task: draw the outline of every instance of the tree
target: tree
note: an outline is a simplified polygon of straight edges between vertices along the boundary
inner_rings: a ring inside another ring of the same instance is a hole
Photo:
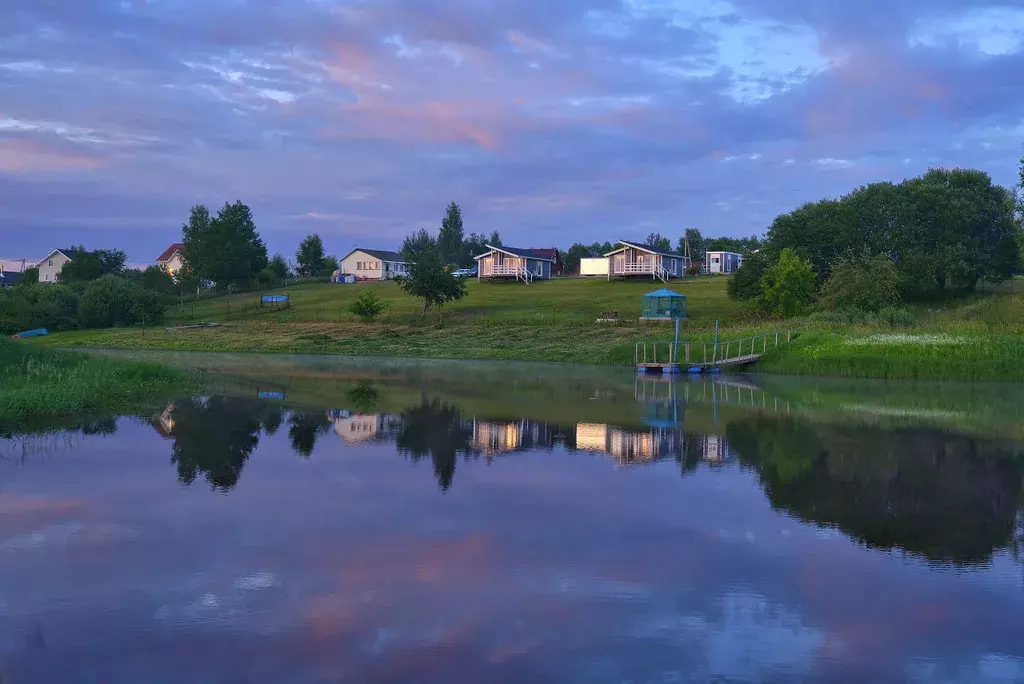
[[[693,228],[687,228],[684,233],[684,237],[680,238],[677,250],[679,254],[685,254],[685,242],[689,239],[691,259],[695,262],[703,262],[706,250],[705,245],[705,241],[699,229]]]
[[[395,441],[399,453],[409,456],[415,462],[428,457],[432,460],[435,477],[441,490],[446,492],[452,485],[458,456],[469,457],[472,453],[472,430],[467,427],[462,415],[456,406],[423,396],[420,405],[408,409],[401,414],[401,427]]]
[[[464,234],[463,221],[461,211],[458,205],[454,201],[449,204],[438,235],[437,243],[441,259],[446,264],[458,264],[462,253]]]
[[[269,261],[267,268],[276,278],[283,281],[290,277],[291,275],[289,266],[285,258],[280,254],[275,254]]]
[[[580,268],[580,263],[583,258],[589,258],[593,256],[593,252],[591,247],[578,243],[574,243],[565,253],[563,260],[563,266],[566,273],[578,273]]]
[[[366,323],[372,322],[389,306],[373,291],[368,289],[351,302],[348,308],[350,312],[359,317],[360,321]]]
[[[645,244],[648,246],[667,251],[671,249],[671,244],[670,240],[659,233],[650,233],[645,240]]]
[[[302,277],[313,277],[322,272],[325,254],[321,237],[316,233],[312,233],[302,240],[296,253],[297,271],[298,275]]]
[[[479,256],[487,251],[487,237],[482,234],[472,233],[463,241],[462,254],[459,261],[459,265],[465,267],[471,267],[475,262],[475,257]]]
[[[215,282],[220,287],[231,289],[240,284],[253,281],[259,272],[266,268],[268,261],[266,246],[258,234],[250,208],[239,200],[232,204],[225,204],[216,217],[211,220],[209,212],[203,205],[192,207],[189,222],[182,227],[182,239],[188,258],[188,264],[201,278]]]
[[[764,270],[761,280],[761,292],[753,301],[755,308],[763,314],[775,317],[787,317],[803,313],[810,305],[813,300],[816,281],[816,276],[809,261],[798,256],[794,250],[787,248],[780,255],[778,262]]]
[[[496,247],[500,247],[504,246],[500,235],[498,231],[493,230],[487,243]]]
[[[745,258],[738,270],[734,272],[727,284],[727,291],[730,298],[739,301],[752,301],[760,295],[762,278],[766,269],[772,264],[767,252],[761,251]]]
[[[339,263],[337,258],[333,255],[328,255],[323,258],[321,273],[324,274],[332,274],[339,269]]]
[[[399,285],[407,294],[423,299],[422,315],[425,316],[428,309],[432,306],[440,308],[449,302],[462,299],[467,294],[467,286],[463,279],[457,278],[447,271],[436,249],[424,249],[409,259],[408,272],[407,276],[399,280]]]
[[[884,255],[877,255],[869,259],[844,260],[834,265],[828,279],[823,286],[819,302],[823,308],[834,310],[853,309],[869,312],[876,312],[882,309],[896,306],[900,301],[900,273],[890,258]]]
[[[24,270],[22,279],[19,285],[25,286],[39,282],[39,271],[38,267],[31,267]]]
[[[403,243],[400,253],[407,261],[412,262],[421,254],[425,252],[436,252],[438,248],[437,241],[426,229],[421,229],[406,236]]]
[[[171,294],[175,291],[176,285],[173,278],[166,271],[160,267],[155,265],[151,265],[144,270],[137,273],[135,279],[143,288],[156,293],[162,296],[166,296]]]
[[[89,328],[104,328],[133,325],[152,325],[163,317],[163,306],[158,295],[136,283],[110,274],[88,284],[82,294],[79,306],[79,316],[83,326]]]
[[[74,252],[72,260],[65,264],[60,273],[61,282],[67,283],[82,282],[89,282],[108,275],[120,275],[124,273],[127,256],[123,250],[106,250],[102,249],[90,251],[85,250],[84,246],[79,246]]]
[[[318,438],[329,430],[330,422],[324,413],[320,412],[311,413],[297,412],[292,412],[289,418],[289,437],[293,451],[303,459],[307,459],[311,457]]]

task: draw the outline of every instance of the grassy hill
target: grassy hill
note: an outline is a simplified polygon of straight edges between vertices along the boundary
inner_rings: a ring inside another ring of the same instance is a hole
[[[561,279],[530,284],[468,282],[469,294],[463,301],[422,318],[419,301],[402,293],[394,283],[305,284],[274,291],[290,295],[291,305],[283,310],[259,306],[261,292],[233,295],[175,305],[167,310],[166,325],[219,321],[221,328],[172,333],[162,329],[85,331],[53,335],[42,343],[50,345],[221,351],[315,353],[391,356],[544,361],[629,366],[638,340],[672,340],[672,325],[638,322],[642,295],[660,286],[649,281],[622,282],[597,279]],[[796,344],[769,354],[757,369],[788,374],[804,373],[893,378],[1024,380],[1024,293],[1024,283],[1009,283],[998,289],[966,298],[911,307],[913,323],[898,328],[882,322],[846,323],[815,316],[783,321],[760,321],[726,295],[727,278],[701,277],[672,283],[670,287],[687,295],[689,317],[680,328],[683,339],[699,343],[712,340],[716,320],[720,322],[723,341],[786,328],[801,332]],[[373,324],[364,324],[347,311],[351,301],[371,287],[390,306],[385,314]],[[620,323],[596,324],[599,313],[618,311]]]

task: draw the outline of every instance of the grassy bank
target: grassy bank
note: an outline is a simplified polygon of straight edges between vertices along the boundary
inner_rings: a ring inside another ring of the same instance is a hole
[[[440,314],[419,315],[417,301],[401,293],[393,283],[349,285],[305,285],[284,290],[293,300],[290,308],[272,311],[258,306],[259,295],[241,295],[188,304],[171,310],[168,323],[221,322],[221,328],[173,332],[161,329],[88,331],[53,335],[43,345],[246,352],[276,352],[537,361],[626,366],[632,363],[635,343],[642,340],[671,340],[671,325],[638,323],[641,296],[655,287],[650,283],[571,279],[525,285],[470,283],[469,297]],[[1024,295],[1009,290],[910,309],[912,324],[897,328],[883,322],[835,323],[813,316],[784,321],[759,321],[726,296],[725,278],[690,279],[670,286],[687,295],[689,319],[682,324],[681,337],[695,343],[711,342],[716,319],[722,326],[722,340],[733,340],[779,329],[791,329],[801,333],[796,344],[769,354],[756,368],[759,372],[915,379],[1024,381],[1024,365],[1016,363],[1024,349]],[[378,322],[361,324],[346,310],[350,301],[368,288],[373,288],[391,307]],[[618,311],[619,324],[597,324],[599,313]]]
[[[0,338],[0,435],[46,425],[49,421],[72,415],[131,410],[141,401],[185,390],[193,383],[194,374],[146,361],[98,358],[76,353],[45,349],[25,343],[18,343]]]

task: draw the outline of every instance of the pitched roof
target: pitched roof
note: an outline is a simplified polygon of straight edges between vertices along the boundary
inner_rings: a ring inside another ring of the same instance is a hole
[[[680,257],[681,255],[671,249],[666,250],[648,245],[642,242],[636,242],[623,240],[619,240],[620,244],[639,249],[656,254],[673,257]]]
[[[184,245],[181,243],[174,243],[167,248],[156,260],[157,263],[161,263],[170,260],[174,253],[179,251],[184,257],[186,253]]]
[[[496,246],[487,244],[488,249],[492,251],[500,251],[515,257],[533,259],[543,261],[556,262],[555,256],[550,256],[546,253],[554,252],[556,250],[530,249],[516,248],[504,246]],[[475,259],[480,259],[487,254],[476,256]]]
[[[79,250],[76,248],[65,248],[63,249],[57,249],[53,250],[49,253],[42,259],[35,264],[38,267],[45,261],[54,254],[60,253],[70,259],[73,259],[73,257]]]
[[[13,286],[18,284],[22,281],[24,274],[20,272],[0,271],[0,286]]]
[[[663,288],[644,295],[644,298],[686,298],[685,295],[666,288]]]
[[[530,248],[528,251],[533,253],[539,258],[551,259],[552,261],[556,261],[558,257],[558,250],[554,248]]]
[[[396,252],[387,250],[379,250],[360,248],[358,247],[343,258],[347,258],[357,251],[362,252],[383,261],[405,263],[406,259]]]

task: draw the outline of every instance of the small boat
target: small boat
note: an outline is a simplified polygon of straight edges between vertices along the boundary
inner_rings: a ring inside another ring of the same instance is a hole
[[[47,329],[43,328],[35,329],[17,333],[12,336],[14,340],[34,338],[35,337],[47,336],[49,334]]]

